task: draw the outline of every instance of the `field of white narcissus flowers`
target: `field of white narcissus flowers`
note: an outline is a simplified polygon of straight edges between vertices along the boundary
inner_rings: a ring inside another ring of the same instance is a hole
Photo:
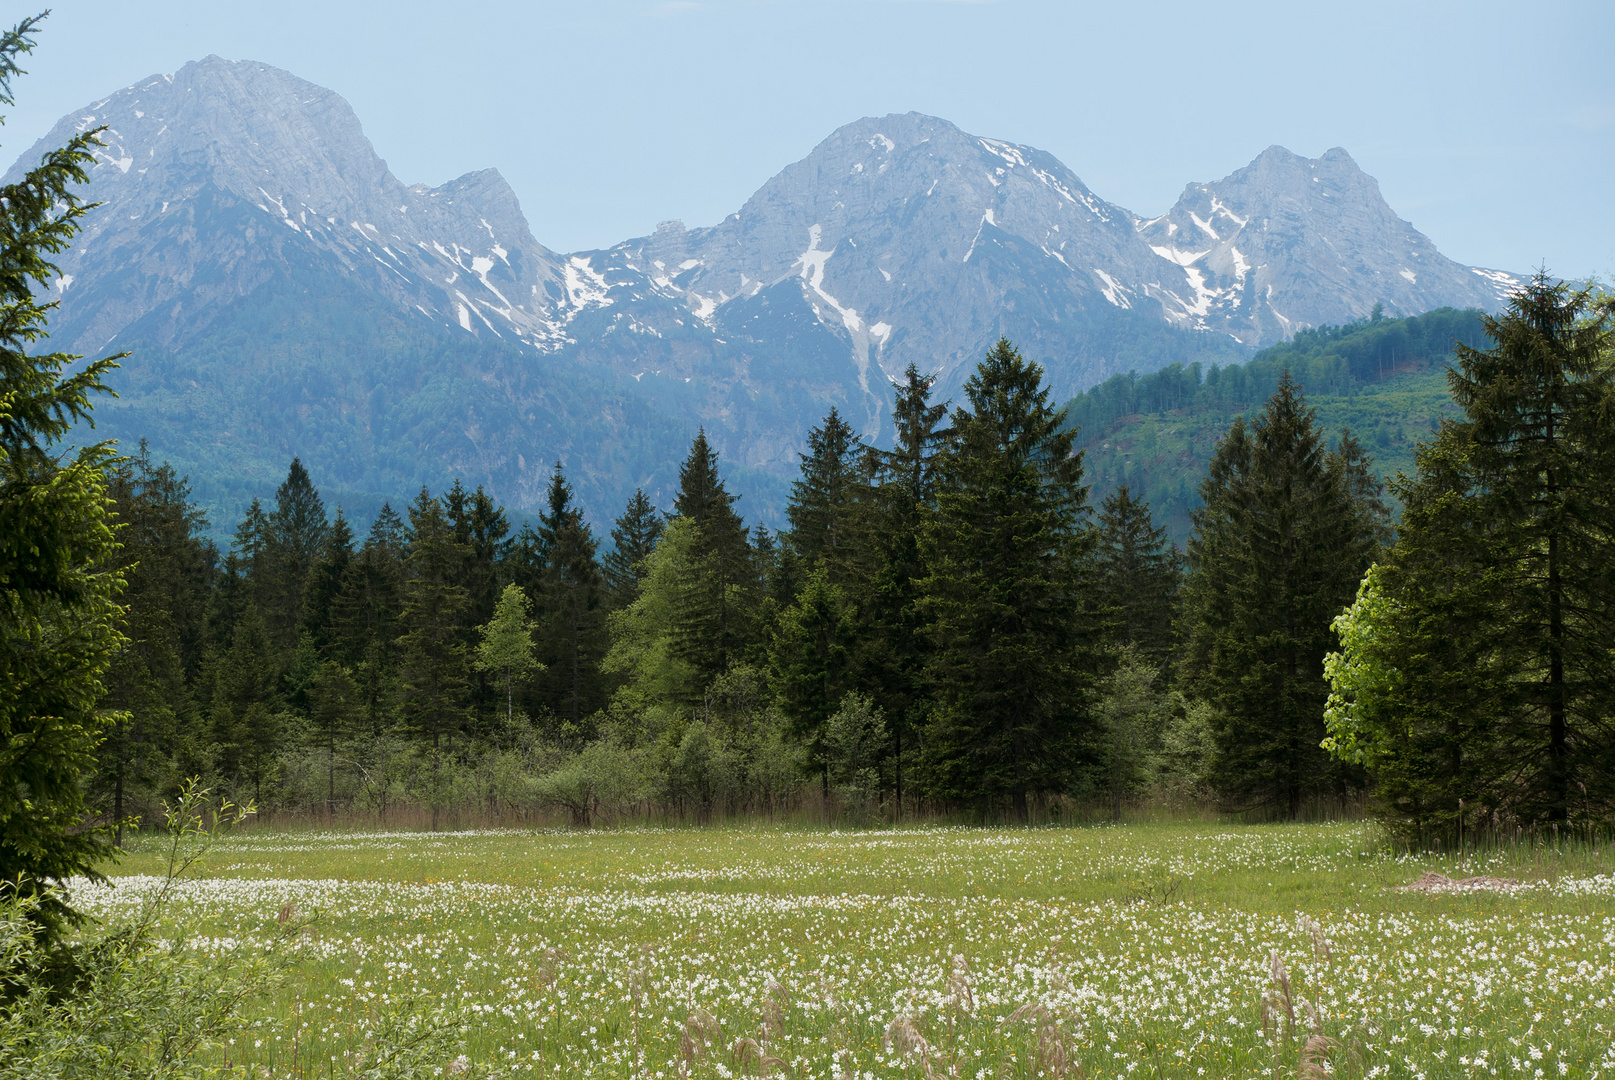
[[[278,999],[264,1003],[230,1048],[230,1062],[269,1076],[343,1076],[371,1030],[392,1012],[461,1030],[465,1057],[443,1063],[447,1074],[647,1078],[777,1076],[830,1080],[1151,1077],[1615,1077],[1615,880],[1596,842],[1553,849],[1506,845],[1447,860],[1395,855],[1362,826],[1133,826],[1092,829],[922,829],[839,833],[756,829],[464,834],[241,833],[221,846],[175,910],[182,936],[207,953],[258,948],[288,909],[313,917]],[[78,886],[78,903],[103,916],[134,904],[151,883],[137,849],[110,887]],[[1491,875],[1487,887],[1402,889],[1428,870],[1456,877]]]

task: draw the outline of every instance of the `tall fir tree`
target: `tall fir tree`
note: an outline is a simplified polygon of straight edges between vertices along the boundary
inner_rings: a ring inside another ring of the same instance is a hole
[[[603,557],[602,566],[610,607],[619,609],[631,603],[645,574],[644,562],[654,548],[665,526],[664,520],[643,490],[637,488],[612,528],[612,550]]]
[[[339,506],[319,557],[310,569],[304,588],[301,631],[310,639],[316,649],[327,655],[332,651],[335,622],[335,608],[342,589],[343,580],[355,556],[355,538],[342,510]]]
[[[1375,508],[1354,485],[1350,461],[1328,450],[1300,388],[1287,373],[1251,428],[1237,419],[1217,451],[1201,489],[1203,507],[1194,514],[1195,533],[1189,544],[1190,573],[1184,590],[1185,666],[1191,685],[1218,708],[1216,773],[1221,793],[1230,804],[1295,817],[1309,799],[1343,796],[1356,781],[1355,772],[1333,761],[1321,747],[1327,690],[1322,665],[1331,644],[1330,622],[1350,604],[1359,581],[1377,554],[1380,523]]]
[[[858,684],[879,702],[885,714],[896,808],[902,813],[905,779],[918,731],[930,706],[925,668],[928,654],[919,602],[925,570],[920,548],[920,526],[934,505],[936,458],[950,433],[944,426],[948,405],[929,400],[936,377],[923,374],[911,363],[901,383],[894,383],[894,446],[876,456],[874,481],[860,538],[868,571],[849,586],[865,624],[856,664]]]
[[[1448,383],[1465,416],[1419,449],[1417,478],[1399,478],[1396,492],[1406,508],[1396,548],[1364,587],[1341,626],[1342,655],[1332,658],[1331,745],[1337,754],[1369,768],[1381,809],[1412,834],[1446,836],[1494,817],[1532,825],[1611,820],[1615,810],[1615,595],[1615,310],[1588,290],[1575,290],[1540,273],[1485,325],[1494,345],[1484,350],[1460,346]]]
[[[537,533],[545,556],[539,611],[545,704],[575,732],[581,732],[585,718],[605,705],[606,692],[600,666],[608,647],[605,618],[604,585],[596,555],[597,542],[573,499],[572,489],[557,461],[551,479],[546,507]]]
[[[772,661],[781,708],[794,735],[808,751],[810,767],[821,775],[827,792],[831,762],[826,756],[825,729],[849,687],[857,635],[857,614],[841,588],[830,581],[828,568],[821,564],[809,573],[795,601],[781,613],[772,646]]]
[[[325,756],[327,787],[325,807],[327,815],[334,815],[337,809],[336,782],[339,749],[355,736],[364,733],[364,713],[359,690],[347,670],[334,662],[327,660],[320,662],[312,678],[309,693],[309,732],[315,745]]]
[[[400,518],[385,504],[361,549],[343,571],[340,588],[331,605],[330,656],[348,670],[358,687],[364,714],[372,738],[381,736],[393,721],[398,694],[398,660],[404,590],[404,548]]]
[[[674,647],[678,656],[692,667],[704,687],[753,650],[758,585],[755,562],[745,525],[732,506],[737,497],[729,494],[718,472],[718,456],[701,430],[693,442],[691,452],[680,470],[680,492],[675,504],[676,514],[695,525],[688,572],[682,583],[674,630]]]
[[[399,638],[403,719],[415,735],[430,764],[432,829],[437,830],[442,802],[442,766],[451,744],[473,720],[469,699],[469,661],[464,620],[469,601],[460,577],[467,557],[464,545],[458,543],[443,505],[424,488],[409,510],[410,534]]]
[[[1154,527],[1148,504],[1134,497],[1126,484],[1104,500],[1099,520],[1099,540],[1097,550],[1097,586],[1099,602],[1112,624],[1117,644],[1132,647],[1137,655],[1160,667],[1166,662],[1175,642],[1176,601],[1181,575],[1177,552],[1167,541],[1165,527]]]
[[[1084,595],[1094,541],[1086,515],[1081,452],[1074,448],[1075,431],[1064,427],[1064,411],[1050,405],[1041,367],[1024,359],[1008,340],[1000,339],[963,387],[970,405],[953,411],[951,439],[937,462],[936,508],[927,515],[920,542],[928,571],[921,603],[933,647],[929,672],[937,697],[927,728],[926,763],[931,793],[948,801],[1010,808],[1024,819],[1031,795],[1070,789],[1083,756],[1095,662]]]
[[[207,596],[215,570],[216,550],[204,535],[208,521],[189,501],[189,486],[168,464],[154,465],[144,441],[135,456],[117,465],[109,484],[123,544],[116,558],[127,582],[124,594],[126,644],[116,655],[106,679],[106,704],[112,717],[97,752],[96,788],[111,812],[121,845],[123,823],[130,815],[149,819],[163,791],[172,789],[180,776],[200,772],[203,741],[197,737],[198,716],[191,684],[200,670]]]
[[[248,792],[253,800],[261,803],[266,786],[272,785],[277,777],[278,756],[287,735],[287,719],[282,708],[281,673],[266,625],[256,605],[250,602],[232,629],[226,647],[211,657],[206,675],[210,734],[218,772],[232,787]]]
[[[786,513],[791,526],[789,541],[797,552],[808,571],[823,563],[837,583],[844,583],[849,577],[855,504],[859,488],[865,485],[864,448],[855,433],[833,406],[821,425],[810,430],[807,437],[808,452],[800,455],[800,477],[792,482]]]
[[[60,273],[49,259],[66,249],[91,206],[81,199],[103,127],[77,133],[64,147],[50,150],[16,182],[0,188],[0,575],[0,746],[0,878],[39,898],[45,927],[53,936],[73,914],[53,885],[80,874],[99,879],[97,864],[108,852],[106,830],[89,827],[83,778],[94,766],[93,752],[104,717],[98,715],[104,675],[122,641],[118,628],[120,579],[104,474],[114,455],[108,443],[60,446],[74,426],[90,420],[91,395],[102,391],[118,356],[78,365],[79,357],[59,352],[37,352],[53,302],[44,302]],[[26,19],[0,37],[0,103],[10,106],[19,57],[31,50],[38,19]]]
[[[275,508],[265,523],[268,565],[264,567],[265,579],[259,590],[259,603],[273,639],[282,650],[289,652],[295,647],[303,622],[304,590],[310,573],[324,551],[330,527],[323,502],[300,459],[294,457],[285,480],[277,490]]]

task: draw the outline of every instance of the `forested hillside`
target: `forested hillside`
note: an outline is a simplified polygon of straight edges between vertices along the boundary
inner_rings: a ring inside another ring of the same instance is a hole
[[[1384,318],[1380,313],[1350,323],[1301,331],[1291,340],[1260,351],[1250,362],[1223,367],[1175,364],[1148,375],[1119,375],[1070,400],[1068,421],[1077,427],[1097,498],[1125,485],[1146,500],[1175,543],[1186,543],[1191,530],[1190,511],[1199,505],[1197,486],[1231,420],[1251,417],[1273,392],[1287,369],[1318,411],[1318,424],[1334,438],[1345,427],[1369,449],[1382,479],[1414,471],[1414,445],[1434,432],[1442,417],[1456,415],[1444,374],[1456,343],[1477,348],[1486,341],[1480,311],[1443,309],[1404,319]]]

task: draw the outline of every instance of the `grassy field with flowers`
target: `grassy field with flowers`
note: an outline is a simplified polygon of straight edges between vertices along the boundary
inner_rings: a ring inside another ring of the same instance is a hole
[[[293,976],[231,1045],[231,1061],[272,1076],[343,1076],[369,1032],[391,1011],[464,1026],[466,1056],[445,1070],[506,1076],[878,1078],[1253,1077],[1615,1077],[1615,854],[1603,843],[1493,845],[1464,856],[1397,855],[1366,825],[1136,824],[1116,827],[838,832],[755,828],[430,834],[243,831],[220,844],[184,892],[176,917],[207,951],[252,950],[292,911],[313,919],[293,955]],[[135,903],[161,858],[136,842],[110,888],[79,887],[78,902],[105,916]],[[1426,872],[1510,879],[1502,888],[1402,891]]]

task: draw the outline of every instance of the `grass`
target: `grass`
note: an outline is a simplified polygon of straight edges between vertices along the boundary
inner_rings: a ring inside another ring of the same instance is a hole
[[[181,917],[215,949],[240,949],[267,935],[286,904],[317,913],[317,933],[299,949],[296,976],[231,1047],[234,1060],[278,1075],[337,1076],[383,1010],[451,1016],[465,1025],[471,1063],[502,1075],[661,1078],[775,1073],[795,1078],[1140,1076],[1262,1076],[1328,1068],[1342,1077],[1615,1076],[1615,857],[1600,844],[1502,845],[1441,857],[1396,854],[1363,825],[1228,826],[1161,823],[1092,828],[815,831],[759,828],[430,834],[247,831],[223,843],[188,893]],[[1429,894],[1396,891],[1426,870],[1517,878],[1513,893]],[[136,844],[112,890],[84,890],[81,899],[108,913],[129,903],[159,859]]]

